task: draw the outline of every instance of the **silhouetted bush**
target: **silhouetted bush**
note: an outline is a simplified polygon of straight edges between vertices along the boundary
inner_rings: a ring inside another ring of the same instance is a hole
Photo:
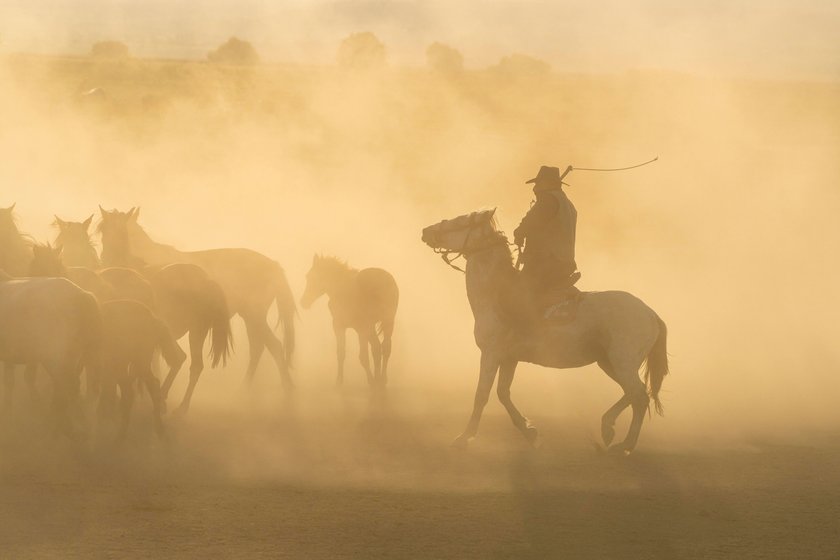
[[[102,41],[96,43],[92,46],[90,55],[96,58],[119,59],[124,59],[129,57],[130,55],[128,47],[124,43],[117,41]]]
[[[492,69],[507,76],[515,78],[524,77],[541,77],[547,75],[550,71],[550,65],[545,61],[523,54],[512,54],[501,59],[497,66]]]
[[[256,65],[259,61],[259,57],[255,49],[251,43],[239,39],[235,37],[231,38],[215,50],[208,53],[207,57],[211,62],[220,64],[243,65]]]
[[[463,71],[463,56],[459,51],[447,45],[437,42],[429,46],[426,52],[427,66],[434,72],[449,77],[460,75]]]
[[[339,65],[351,68],[374,68],[381,67],[385,64],[386,56],[386,49],[382,42],[371,32],[361,32],[352,34],[344,39],[339,46],[337,58]]]

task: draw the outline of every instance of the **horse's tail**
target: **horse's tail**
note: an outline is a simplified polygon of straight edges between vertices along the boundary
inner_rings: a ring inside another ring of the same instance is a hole
[[[653,401],[655,410],[659,415],[663,415],[664,409],[659,397],[659,393],[665,376],[669,374],[669,368],[667,350],[667,329],[666,325],[661,318],[657,317],[659,332],[658,336],[646,358],[645,372],[644,377],[648,388],[648,392]]]
[[[291,367],[293,354],[295,349],[295,326],[294,321],[297,311],[295,300],[284,271],[278,264],[275,285],[275,299],[277,307],[278,317],[276,327],[282,324],[283,330],[283,340],[285,352],[286,366]]]
[[[210,321],[211,337],[210,355],[212,366],[216,367],[220,362],[225,366],[232,349],[232,333],[230,323],[230,315],[226,297],[221,287],[217,282],[208,279],[206,283],[207,289],[207,310]]]

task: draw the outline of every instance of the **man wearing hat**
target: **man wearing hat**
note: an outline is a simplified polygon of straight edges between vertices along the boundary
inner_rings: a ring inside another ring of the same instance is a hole
[[[514,242],[521,247],[526,245],[522,255],[523,266],[522,271],[523,277],[537,302],[553,295],[568,291],[580,277],[575,260],[575,240],[577,213],[575,208],[562,189],[563,184],[562,179],[572,168],[568,168],[561,177],[558,167],[542,166],[536,177],[526,182],[534,185],[535,202],[514,232]]]

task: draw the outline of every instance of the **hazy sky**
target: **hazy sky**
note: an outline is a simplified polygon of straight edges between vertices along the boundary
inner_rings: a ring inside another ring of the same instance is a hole
[[[108,38],[123,39],[138,56],[203,57],[208,50],[233,34],[252,41],[267,60],[284,62],[332,62],[338,41],[351,31],[372,30],[387,44],[392,62],[422,64],[426,45],[439,40],[461,49],[470,67],[489,66],[508,53],[520,52],[546,59],[556,70],[605,72],[635,68],[663,68],[693,72],[827,79],[840,78],[840,3],[835,0],[730,0],[680,1],[674,0],[598,1],[430,0],[6,0],[0,3],[0,37],[4,51],[24,50],[86,52],[92,41]]]

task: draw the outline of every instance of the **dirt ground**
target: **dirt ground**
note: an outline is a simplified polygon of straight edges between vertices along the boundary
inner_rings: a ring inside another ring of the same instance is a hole
[[[840,446],[835,433],[803,435],[793,443],[758,437],[726,445],[671,441],[657,432],[658,419],[648,424],[638,451],[629,457],[613,457],[597,452],[589,428],[574,417],[547,414],[535,418],[545,438],[541,450],[530,449],[514,430],[499,406],[489,405],[480,436],[465,453],[447,446],[462,426],[469,400],[419,399],[394,389],[385,400],[370,398],[361,386],[346,390],[296,395],[270,407],[241,394],[234,405],[198,404],[186,419],[170,420],[168,439],[161,443],[152,436],[147,403],[139,405],[128,443],[117,449],[108,444],[107,425],[82,445],[47,436],[41,418],[20,406],[4,417],[0,442],[0,558],[136,557],[189,558],[211,554],[220,558],[835,558],[840,544]],[[427,402],[438,400],[439,411],[431,410]]]

